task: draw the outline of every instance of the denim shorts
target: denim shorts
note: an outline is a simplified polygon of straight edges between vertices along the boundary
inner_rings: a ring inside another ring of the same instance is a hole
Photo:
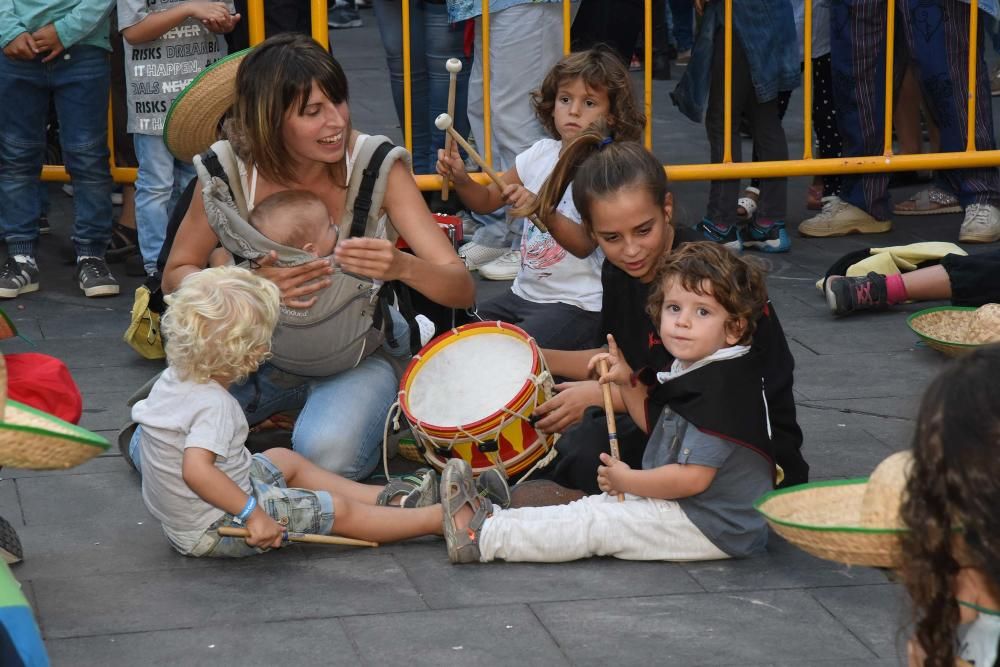
[[[255,454],[252,458],[250,477],[253,493],[259,505],[270,517],[286,526],[289,532],[308,533],[327,535],[331,534],[334,521],[334,509],[332,497],[328,492],[289,488],[280,470],[264,454]],[[221,537],[216,530],[221,526],[239,526],[233,515],[227,513],[211,525],[187,555],[198,557],[238,558],[262,553],[267,550],[249,546],[242,537]]]

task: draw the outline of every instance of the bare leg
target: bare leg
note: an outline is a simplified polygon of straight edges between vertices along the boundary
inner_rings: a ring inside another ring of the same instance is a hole
[[[263,453],[274,465],[280,469],[289,487],[326,491],[333,495],[349,501],[374,505],[382,486],[363,484],[345,478],[321,468],[294,451],[282,448],[274,448]]]
[[[335,514],[333,531],[338,535],[381,542],[392,542],[420,536],[442,534],[442,508],[441,504],[419,508],[398,508],[375,506],[350,500],[334,495]]]
[[[915,301],[940,300],[951,298],[952,293],[949,275],[943,266],[937,265],[920,269],[901,275],[909,298]]]

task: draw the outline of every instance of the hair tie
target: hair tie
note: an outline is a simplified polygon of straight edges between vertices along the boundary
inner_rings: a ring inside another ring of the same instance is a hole
[[[599,145],[599,149],[602,149],[613,142],[613,138],[612,136],[608,136],[604,138],[603,138],[600,143]]]

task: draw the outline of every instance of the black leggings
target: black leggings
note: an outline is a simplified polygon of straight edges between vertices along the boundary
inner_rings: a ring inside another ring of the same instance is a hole
[[[951,283],[952,303],[958,306],[979,306],[989,303],[1000,302],[1000,250],[992,250],[984,253],[966,256],[951,254],[945,255],[940,262],[948,274]]]

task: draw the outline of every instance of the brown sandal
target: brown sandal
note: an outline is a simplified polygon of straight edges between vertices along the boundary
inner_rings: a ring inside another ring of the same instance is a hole
[[[449,559],[452,563],[468,563],[480,561],[479,537],[483,523],[492,513],[492,504],[489,499],[480,497],[477,492],[469,464],[463,459],[450,459],[442,472],[440,492],[443,514],[443,532],[447,547]],[[466,504],[475,511],[466,529],[459,528],[455,521],[455,516]]]
[[[935,186],[920,191],[909,198],[895,205],[892,212],[896,215],[904,215],[915,216],[954,213],[962,213],[962,208],[954,195]]]

